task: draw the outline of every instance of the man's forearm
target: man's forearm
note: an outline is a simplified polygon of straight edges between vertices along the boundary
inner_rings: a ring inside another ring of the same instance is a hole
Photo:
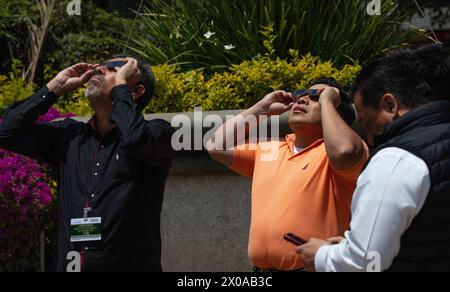
[[[47,85],[48,90],[58,96],[60,96],[64,94],[64,92],[63,87],[64,83],[55,78],[56,79],[51,80]]]
[[[344,169],[352,166],[361,160],[364,150],[364,146],[361,139],[353,129],[342,119],[335,106],[331,101],[326,101],[321,104],[321,111],[323,131],[325,144],[328,156],[331,161],[335,163],[337,167]]]
[[[57,153],[52,146],[56,146],[50,140],[56,138],[57,135],[53,128],[42,125],[38,126],[35,122],[39,116],[45,114],[56,101],[57,97],[49,91],[46,86],[38,91],[32,96],[18,105],[8,109],[3,120],[0,125],[0,147],[23,155],[27,155],[34,158],[42,158],[48,162],[54,161],[50,158],[51,154]],[[47,138],[37,139],[33,138],[38,136]],[[43,145],[46,147],[41,147]]]
[[[139,135],[143,130],[145,123],[144,119],[141,113],[139,112],[137,104],[133,99],[131,89],[126,85],[120,85],[114,87],[111,92],[113,104],[111,119],[118,127],[120,138],[123,144],[135,144],[140,140]]]
[[[58,96],[52,92],[46,87],[43,87],[26,100],[14,107],[9,108],[6,113],[3,124],[9,124],[20,125],[24,122],[33,122],[37,120],[39,116],[45,114],[54,104],[58,100]]]
[[[237,116],[228,121],[221,126],[214,134],[211,138],[208,146],[213,147],[217,150],[229,150],[244,142],[248,137],[250,132],[260,123],[263,116],[267,116],[267,111],[258,103],[252,107],[242,112]],[[249,123],[250,118],[256,121],[256,124],[253,123]],[[240,131],[244,131],[243,137],[239,135]]]
[[[132,93],[129,87],[125,85],[121,85],[113,88],[112,93],[114,103],[111,116],[111,120],[116,124],[118,131],[121,143],[125,150],[129,151],[143,159],[150,160],[158,160],[171,159],[174,155],[170,144],[172,132],[170,124],[161,120],[153,120],[149,122],[145,121],[143,114],[139,111],[137,103],[133,99]]]

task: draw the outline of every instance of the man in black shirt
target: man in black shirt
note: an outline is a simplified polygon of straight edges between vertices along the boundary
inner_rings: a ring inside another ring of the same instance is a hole
[[[123,56],[110,60],[103,64],[78,64],[62,71],[51,81],[27,100],[14,106],[8,110],[0,127],[0,147],[52,164],[58,169],[58,252],[57,271],[66,271],[73,259],[69,254],[79,254],[79,271],[161,271],[161,249],[160,220],[165,184],[172,161],[173,153],[170,142],[172,133],[170,124],[161,120],[145,121],[141,112],[155,92],[155,79],[149,67],[137,60]],[[96,115],[86,124],[69,119],[45,124],[35,123],[39,115],[45,114],[59,97],[82,86],[85,82],[90,82],[86,94]]]

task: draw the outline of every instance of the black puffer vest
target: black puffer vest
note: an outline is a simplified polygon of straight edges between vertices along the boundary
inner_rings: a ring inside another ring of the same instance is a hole
[[[402,237],[399,255],[395,259],[389,271],[415,271],[419,272],[438,271],[450,271],[450,101],[436,101],[416,109],[389,125],[382,136],[376,137],[375,142],[376,149],[371,157],[383,149],[390,147],[395,147],[403,149],[415,155],[427,163],[430,172],[431,182],[431,188],[423,208]]]

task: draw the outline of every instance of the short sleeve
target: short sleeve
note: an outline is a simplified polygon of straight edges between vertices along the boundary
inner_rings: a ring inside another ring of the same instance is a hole
[[[349,169],[345,170],[340,170],[336,169],[330,165],[332,169],[333,173],[338,179],[347,184],[354,185],[356,185],[357,180],[361,173],[365,164],[369,157],[369,150],[367,144],[363,142],[364,146],[364,153],[359,162],[355,165]]]
[[[230,168],[234,171],[244,176],[249,177],[253,176],[256,158],[257,148],[257,144],[244,144],[239,146],[233,150],[233,162]]]

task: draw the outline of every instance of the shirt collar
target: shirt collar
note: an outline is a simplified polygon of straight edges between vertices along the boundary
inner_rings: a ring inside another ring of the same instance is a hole
[[[296,154],[294,153],[295,139],[296,138],[295,134],[291,134],[286,136],[286,142],[288,146],[290,152],[293,157],[299,156],[300,155],[310,150],[311,149],[316,147],[324,143],[324,139],[323,138],[319,139],[307,147],[301,152]]]
[[[97,130],[97,124],[95,116],[93,117],[89,120],[87,124],[88,124],[91,130]]]
[[[91,118],[90,118],[85,127],[82,133],[82,139],[80,139],[80,144],[84,143],[89,135],[93,135],[97,137],[100,137],[100,135],[97,131],[97,126],[96,117],[94,116]],[[117,126],[115,126],[111,131],[105,134],[105,137],[111,135],[111,134],[116,132],[117,128]]]
[[[380,136],[375,136],[375,147],[378,147],[395,137],[406,133],[416,128],[421,127],[432,126],[448,122],[450,113],[450,101],[446,100],[441,100],[432,102],[414,109],[388,125]]]

